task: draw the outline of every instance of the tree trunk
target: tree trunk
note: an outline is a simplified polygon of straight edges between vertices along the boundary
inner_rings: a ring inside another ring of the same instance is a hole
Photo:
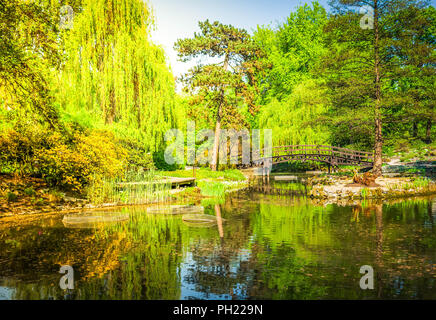
[[[378,1],[376,0],[374,2],[374,54],[375,88],[375,133],[374,156],[374,162],[373,173],[377,176],[382,176],[382,151],[383,141],[382,132],[381,105],[380,63],[379,50],[379,36],[378,13]]]
[[[430,119],[427,120],[426,129],[426,141],[427,143],[431,143],[432,142],[431,137],[432,120]]]
[[[412,135],[415,139],[417,137],[418,129],[417,123],[415,120],[413,123],[412,131]]]
[[[212,159],[211,168],[213,171],[217,171],[218,165],[219,145],[220,136],[221,130],[221,113],[222,105],[221,102],[218,108],[216,124],[215,131],[214,147],[213,148]]]
[[[222,109],[224,102],[224,88],[221,88],[221,99],[218,107],[215,131],[214,147],[213,148],[212,159],[211,168],[213,171],[217,171],[218,167],[219,149],[220,138],[221,128],[221,123]],[[223,69],[226,70],[228,69],[229,56],[230,55],[226,54],[223,66]]]

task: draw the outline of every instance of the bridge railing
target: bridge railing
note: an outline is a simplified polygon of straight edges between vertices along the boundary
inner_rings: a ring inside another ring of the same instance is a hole
[[[317,157],[322,157],[332,159],[338,164],[363,163],[373,163],[373,153],[369,152],[354,150],[346,148],[337,147],[325,145],[287,145],[285,146],[276,146],[271,148],[271,155],[273,159],[282,156],[288,155],[301,156],[308,159],[314,159]],[[257,159],[251,159],[254,163],[268,157],[267,153],[268,149],[261,149]],[[243,155],[238,155],[238,161],[240,161]],[[231,158],[235,161],[235,156]]]
[[[325,145],[290,145],[286,146],[280,146],[272,147],[272,156],[278,156],[288,154],[298,154],[327,155],[334,156],[340,158],[345,158],[352,157],[356,159],[359,159],[372,161],[373,157],[373,153],[371,152],[359,151],[346,148],[337,147]],[[265,150],[263,150],[263,155],[265,154]]]

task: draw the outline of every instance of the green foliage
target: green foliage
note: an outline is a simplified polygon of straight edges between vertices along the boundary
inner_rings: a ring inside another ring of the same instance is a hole
[[[36,192],[35,191],[32,187],[27,187],[29,188],[24,189],[24,191],[23,191],[25,195],[30,196],[35,196]]]
[[[400,130],[409,134],[412,139],[420,138],[427,143],[432,142],[432,123],[436,119],[433,110],[436,98],[434,88],[436,84],[434,62],[435,64],[436,31],[434,27],[436,23],[436,9],[431,6],[422,8],[422,4],[413,3],[406,9],[398,10],[392,14],[393,25],[397,28],[395,36],[398,40],[396,45],[397,53],[394,70],[396,79],[396,86],[388,87],[389,92],[395,97],[387,103],[394,109],[389,111],[386,131],[388,135],[394,135]],[[405,25],[399,29],[397,21],[401,21]]]
[[[161,153],[166,144],[162,137],[167,130],[185,125],[185,108],[183,99],[176,99],[173,76],[169,70],[163,49],[150,42],[150,31],[153,21],[148,5],[139,0],[127,0],[119,3],[107,0],[91,1],[69,1],[75,12],[73,29],[59,29],[59,8],[66,3],[46,0],[34,0],[30,1],[14,0],[0,3],[1,33],[5,40],[0,46],[0,148],[1,171],[32,175],[42,177],[52,186],[83,192],[85,186],[117,177],[125,170],[154,169],[153,153]]]
[[[49,184],[69,188],[79,192],[83,191],[83,186],[88,185],[92,179],[98,179],[102,177],[115,177],[121,174],[124,170],[126,166],[125,159],[127,154],[126,150],[113,142],[113,135],[107,132],[100,132],[96,131],[87,136],[85,135],[75,136],[74,146],[70,147],[63,144],[59,144],[59,136],[51,136],[52,142],[50,149],[41,149],[35,151],[35,160],[38,164],[35,169],[37,174],[41,175]]]
[[[368,193],[368,189],[366,188],[362,188],[361,191],[361,196],[363,201],[365,201],[366,198]]]
[[[258,27],[254,36],[255,41],[266,51],[265,64],[269,64],[273,67],[266,72],[262,85],[262,99],[264,103],[257,118],[259,128],[273,129],[273,145],[302,144],[324,144],[328,143],[330,136],[326,127],[322,125],[317,119],[328,110],[329,102],[327,91],[322,78],[317,77],[315,72],[318,66],[318,62],[326,50],[324,44],[323,27],[327,20],[326,10],[314,1],[311,6],[306,4],[297,8],[295,12],[291,13],[285,22],[275,30],[268,27]]]
[[[16,202],[18,199],[18,195],[16,193],[12,192],[8,192],[6,195],[6,200],[9,202]]]
[[[119,179],[127,172],[153,169],[176,170],[180,165],[168,165],[164,160],[164,133],[171,128],[185,129],[187,120],[195,120],[198,128],[217,126],[237,129],[252,127],[273,129],[274,145],[297,144],[328,144],[370,150],[376,142],[384,145],[383,152],[392,157],[398,151],[402,160],[421,159],[434,155],[434,141],[435,61],[435,9],[424,2],[400,0],[385,0],[368,3],[378,8],[377,29],[361,29],[360,24],[361,14],[355,11],[366,1],[331,1],[331,15],[317,2],[302,5],[288,15],[287,19],[276,28],[260,25],[252,36],[245,30],[217,22],[199,22],[200,31],[191,38],[178,40],[175,47],[182,61],[212,57],[217,62],[204,65],[201,61],[184,76],[185,94],[176,95],[174,79],[162,48],[152,43],[149,34],[154,23],[150,8],[141,0],[79,0],[69,1],[75,12],[73,29],[59,29],[59,9],[66,1],[38,0],[0,0],[0,84],[0,170],[4,172],[42,177],[52,186],[83,192],[92,184]],[[199,176],[240,180],[239,173],[233,176],[226,171],[215,176],[209,172],[198,170]],[[383,137],[375,134],[381,126]]]
[[[140,145],[145,154],[161,150],[165,145],[163,136],[166,131],[179,125],[177,117],[180,112],[176,110],[175,98],[174,79],[166,64],[164,51],[150,41],[150,27],[153,23],[149,7],[141,0],[129,0],[122,3],[123,10],[119,10],[121,5],[107,0],[89,1],[82,1],[83,10],[74,16],[74,28],[62,33],[62,41],[67,58],[60,73],[53,79],[57,103],[62,111],[63,119],[87,128],[106,128],[112,130],[119,139],[132,144]],[[146,164],[137,164],[141,166],[149,166]],[[138,158],[138,154],[131,156]]]
[[[50,92],[49,81],[50,70],[58,65],[60,56],[56,39],[56,21],[58,16],[47,1],[0,0],[0,33],[2,40],[0,44],[0,107],[6,110],[21,109],[32,113],[39,119],[48,123],[52,129],[58,128],[58,116],[52,104],[52,97]]]
[[[160,151],[153,154],[153,161],[157,169],[162,170],[167,170],[169,171],[176,170],[183,166],[183,165],[178,164],[174,163],[175,164],[169,164],[165,161],[164,152],[165,151]]]
[[[327,84],[334,103],[323,120],[329,124],[332,135],[332,145],[356,147],[369,150],[375,143],[382,144],[382,139],[376,133],[380,127],[386,143],[405,137],[413,126],[417,108],[421,110],[419,121],[432,123],[432,115],[423,106],[433,98],[431,93],[424,94],[423,88],[430,88],[434,78],[434,55],[434,37],[428,36],[432,23],[429,17],[425,18],[426,4],[416,1],[388,0],[378,1],[331,1],[334,10],[325,28],[328,53],[324,56],[321,71],[327,80]],[[364,29],[360,27],[361,15],[355,9],[367,4],[377,11],[377,20],[372,29]],[[414,93],[414,90],[421,90],[421,97]],[[415,81],[420,77],[423,81]]]
[[[199,181],[197,184],[198,186],[201,190],[201,194],[205,196],[218,197],[222,197],[225,195],[225,191],[229,188],[227,186],[222,183],[218,182],[210,181]]]
[[[284,99],[293,92],[294,88],[302,82],[312,77],[314,69],[316,69],[321,55],[325,52],[323,31],[323,27],[327,21],[327,14],[325,9],[317,2],[312,2],[312,5],[305,4],[297,8],[295,12],[291,12],[286,21],[276,29],[268,27],[258,27],[254,34],[255,41],[266,51],[265,61],[273,67],[268,71],[262,82],[262,91],[266,100],[273,98],[280,100]]]
[[[314,121],[318,117],[326,111],[327,107],[326,94],[325,90],[313,80],[307,80],[300,83],[294,87],[293,92],[280,101],[275,98],[261,109],[259,116],[259,128],[268,128],[273,130],[273,145],[308,144],[327,144],[329,139],[329,134],[325,127]]]
[[[185,75],[182,80],[185,85],[184,90],[192,96],[189,102],[188,114],[192,119],[206,124],[208,128],[216,126],[215,139],[219,139],[220,126],[238,129],[249,127],[250,114],[253,115],[258,111],[257,96],[258,87],[257,82],[258,73],[265,67],[259,58],[263,57],[263,52],[246,30],[239,29],[231,25],[225,25],[216,21],[211,23],[207,20],[199,23],[201,33],[195,33],[193,38],[179,39],[174,46],[183,62],[198,58],[213,58],[219,62],[204,65],[200,62]],[[218,152],[213,152],[216,157]]]
[[[16,172],[24,175],[28,174],[44,178],[52,186],[59,186],[73,191],[82,192],[85,185],[89,184],[94,177],[116,177],[126,168],[127,151],[117,143],[112,134],[106,131],[93,131],[86,133],[75,132],[71,141],[64,138],[57,132],[53,132],[42,126],[34,125],[30,126],[21,126],[1,132],[0,137],[0,160],[1,168],[9,166]]]
[[[413,183],[414,187],[419,188],[427,188],[429,185],[429,179],[420,177],[419,177],[415,179],[414,179]]]

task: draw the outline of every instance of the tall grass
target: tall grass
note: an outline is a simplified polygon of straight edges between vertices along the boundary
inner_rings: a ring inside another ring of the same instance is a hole
[[[160,176],[154,171],[137,171],[133,172],[127,172],[124,177],[109,179],[104,178],[96,181],[88,187],[88,197],[91,202],[95,204],[107,203],[130,204],[143,204],[169,201],[170,197],[171,183]]]
[[[414,186],[419,188],[424,187],[428,187],[429,185],[430,180],[426,178],[418,177],[420,178],[415,179],[413,182],[413,184]]]
[[[221,178],[225,180],[238,181],[242,181],[246,179],[242,172],[236,169],[229,169],[221,171],[213,171],[208,168],[196,168],[195,171],[195,177],[198,179],[219,179]],[[161,171],[157,173],[162,176],[183,177],[193,177],[193,169],[189,170],[185,170],[165,171]]]
[[[423,188],[426,189],[430,189],[430,179],[423,177],[418,177],[410,182],[400,183],[390,185],[389,188],[391,190],[406,190]]]
[[[209,181],[200,181],[196,184],[200,187],[201,191],[201,194],[205,196],[216,197],[222,197],[225,195],[225,191],[230,188],[227,186],[219,182]]]
[[[363,200],[364,202],[366,198],[368,193],[368,189],[366,188],[362,188],[361,191],[361,196]]]

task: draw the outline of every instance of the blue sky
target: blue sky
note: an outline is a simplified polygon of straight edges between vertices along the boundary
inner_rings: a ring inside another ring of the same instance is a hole
[[[285,20],[292,10],[299,5],[303,4],[307,1],[293,0],[217,0],[213,1],[207,0],[148,0],[153,9],[156,22],[156,29],[152,34],[152,38],[154,42],[163,46],[169,59],[170,64],[174,74],[178,76],[186,72],[193,63],[184,63],[177,61],[177,55],[173,48],[174,43],[179,38],[183,38],[192,37],[195,31],[199,31],[198,26],[198,21],[202,21],[208,19],[212,21],[217,20],[226,24],[231,24],[236,27],[243,28],[250,32],[258,25],[265,25],[269,24],[274,25]],[[327,8],[327,0],[321,0],[320,3]]]
[[[290,12],[298,6],[311,1],[291,0],[177,0],[148,0],[154,10],[154,14],[156,21],[156,29],[152,34],[152,38],[155,43],[162,45],[166,52],[172,70],[175,75],[179,76],[187,71],[194,63],[183,63],[178,61],[176,52],[173,50],[173,46],[177,39],[182,38],[192,37],[195,31],[199,31],[198,26],[198,21],[202,21],[208,19],[212,21],[217,20],[226,24],[231,24],[236,27],[243,28],[250,32],[255,29],[257,25],[266,25],[270,24],[274,26],[283,21],[289,16]],[[328,0],[318,0],[319,3],[328,9]],[[434,5],[436,0],[430,1]]]

